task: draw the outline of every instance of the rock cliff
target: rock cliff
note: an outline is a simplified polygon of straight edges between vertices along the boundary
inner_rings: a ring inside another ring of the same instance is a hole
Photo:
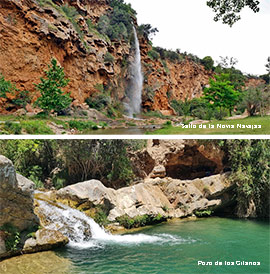
[[[60,232],[43,229],[36,231],[39,225],[39,220],[34,211],[34,201],[33,197],[34,189],[34,183],[19,174],[17,174],[11,161],[0,154],[0,258],[12,256],[23,253],[31,253],[43,250],[47,250],[64,245],[69,241]],[[29,237],[30,233],[35,234],[34,236]]]
[[[144,178],[148,177],[151,178],[161,177],[159,178],[170,177],[176,179],[191,179],[200,178],[211,175],[217,174],[223,171],[224,167],[223,160],[224,162],[224,152],[219,147],[212,143],[210,144],[196,140],[148,140],[146,148],[131,155],[131,159],[133,163],[134,171],[137,177]]]
[[[110,92],[110,96],[119,101],[125,101],[125,90],[130,79],[128,65],[133,55],[132,43],[119,40],[111,40],[101,34],[94,28],[100,17],[112,9],[106,0],[1,0],[0,5],[0,72],[4,75],[5,79],[13,82],[19,90],[26,90],[30,91],[33,103],[39,95],[35,89],[34,83],[38,83],[52,57],[56,58],[60,65],[64,67],[65,72],[70,81],[66,91],[70,91],[74,106],[84,103],[85,99],[94,94],[100,92],[100,87],[107,87]],[[145,110],[158,110],[165,114],[173,114],[173,110],[170,106],[169,100],[174,99],[194,98],[201,95],[203,87],[208,84],[211,73],[205,70],[203,66],[187,59],[177,63],[167,60],[166,65],[159,60],[152,60],[147,53],[152,49],[147,40],[142,37],[140,38],[142,62],[145,79],[144,85],[143,106]],[[8,94],[6,98],[2,98],[0,104],[0,112],[13,111],[17,108],[7,103],[14,98],[14,94]],[[60,7],[65,4],[75,7],[79,15],[75,21],[64,14]],[[113,60],[106,60],[107,53],[112,56]]]

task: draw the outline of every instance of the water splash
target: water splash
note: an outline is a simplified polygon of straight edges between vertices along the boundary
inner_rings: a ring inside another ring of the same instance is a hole
[[[168,234],[162,234],[150,235],[139,233],[141,234],[117,235],[113,235],[106,231],[101,227],[91,218],[87,216],[83,213],[75,209],[73,209],[65,205],[61,204],[54,205],[45,201],[38,200],[39,205],[40,203],[39,211],[44,217],[47,223],[46,228],[49,229],[58,230],[70,239],[69,246],[80,249],[98,247],[102,247],[108,244],[129,245],[135,245],[148,243],[163,244],[165,243],[170,244],[180,244],[190,242],[193,240],[187,240]]]
[[[127,113],[129,117],[133,117],[135,113],[135,115],[140,113],[141,111],[142,96],[143,82],[143,77],[141,63],[141,58],[139,41],[135,27],[133,26],[134,37],[135,43],[135,49],[134,60],[131,65],[130,69],[131,79],[129,88],[127,91],[127,95],[129,99],[129,102],[125,104],[126,110]]]

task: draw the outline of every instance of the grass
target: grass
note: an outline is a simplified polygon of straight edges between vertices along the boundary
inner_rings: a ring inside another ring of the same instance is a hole
[[[98,129],[100,127],[104,128],[108,126],[107,123],[103,122],[96,123],[92,121],[86,120],[76,119],[69,117],[52,117],[40,115],[36,115],[31,117],[24,116],[22,117],[18,117],[10,115],[0,115],[0,134],[29,134],[44,135],[42,134],[50,135],[55,133],[53,131],[48,124],[52,122],[58,125],[63,127],[64,130],[68,130],[75,129],[79,131],[78,134],[87,134],[87,132]]]
[[[231,120],[215,121],[205,124],[206,128],[199,128],[199,125],[196,125],[196,128],[190,128],[174,127],[170,125],[166,125],[161,129],[151,132],[146,133],[148,134],[159,135],[172,135],[176,134],[191,135],[234,135],[236,134],[241,135],[251,134],[260,135],[270,134],[270,116],[263,116],[265,117],[258,116],[253,117],[248,117],[243,119]],[[258,129],[246,128],[238,128],[237,126],[238,124],[243,125],[261,125],[261,129],[257,128]],[[230,126],[234,126],[234,128],[218,128],[217,125]]]

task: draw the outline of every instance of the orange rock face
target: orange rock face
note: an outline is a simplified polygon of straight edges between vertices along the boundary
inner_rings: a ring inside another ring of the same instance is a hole
[[[70,21],[57,10],[49,6],[38,6],[37,1],[25,0],[2,0],[0,4],[0,72],[4,75],[5,79],[12,81],[18,89],[30,91],[34,101],[38,95],[33,83],[38,83],[41,76],[44,76],[44,72],[53,57],[63,66],[67,77],[71,80],[66,91],[70,91],[72,97],[81,103],[92,94],[97,91],[96,85],[101,84],[106,84],[110,81],[114,81],[114,84],[119,86],[122,91],[118,92],[118,96],[123,97],[123,84],[116,81],[114,76],[118,76],[121,72],[121,61],[123,57],[129,55],[130,46],[124,43],[118,45],[114,45],[109,41],[97,34],[85,34],[83,42],[78,35]],[[83,9],[87,15],[79,20],[82,27],[87,28],[86,20],[90,19],[94,21],[109,8],[105,1],[70,1],[61,1],[62,2],[67,2]],[[109,52],[114,56],[115,60],[113,64],[104,62],[104,55]]]
[[[154,111],[158,110],[167,115],[171,115],[175,113],[170,106],[169,101],[174,99],[179,100],[183,100],[186,98],[190,99],[199,97],[202,95],[203,89],[209,82],[209,78],[213,76],[213,73],[208,71],[201,65],[191,61],[187,58],[179,62],[173,62],[169,60],[164,60],[163,62],[160,60],[152,60],[147,53],[151,48],[143,39],[141,44],[142,52],[142,61],[144,66],[145,82],[145,86],[143,102],[143,107],[149,110]],[[164,61],[167,63],[164,67]],[[152,96],[148,94],[152,92]]]
[[[111,41],[87,25],[91,19],[92,24],[96,24],[100,17],[112,9],[105,0],[51,0],[53,4],[49,5],[39,4],[43,1],[31,0],[0,0],[0,71],[6,79],[14,83],[19,90],[29,90],[33,103],[39,95],[34,85],[39,82],[52,58],[56,58],[58,62],[64,69],[66,75],[70,80],[69,84],[65,91],[70,92],[75,104],[82,104],[89,96],[100,91],[100,87],[105,86],[109,87],[110,95],[120,101],[126,101],[125,92],[130,78],[128,65],[132,58],[133,52],[131,44],[123,41]],[[147,53],[152,49],[147,40],[141,36],[140,42],[144,79],[143,102],[142,106],[144,110],[159,111],[166,115],[171,115],[175,112],[170,106],[170,101],[174,99],[179,100],[190,99],[201,96],[203,89],[209,82],[209,78],[213,76],[212,72],[207,71],[203,66],[192,61],[187,58],[175,63],[169,60],[152,60]],[[80,15],[75,19],[80,27],[82,34],[78,34],[74,25],[63,12],[59,5],[67,4],[76,8]],[[0,112],[14,111],[7,102],[13,98],[0,98]],[[108,62],[105,57],[109,52],[114,58],[114,62]],[[251,85],[255,83],[250,81]]]

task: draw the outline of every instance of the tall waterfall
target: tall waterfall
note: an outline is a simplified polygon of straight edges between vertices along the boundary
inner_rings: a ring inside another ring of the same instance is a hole
[[[141,234],[123,235],[113,235],[106,231],[101,227],[91,218],[79,211],[62,204],[54,204],[42,200],[38,200],[39,205],[38,212],[42,215],[44,220],[46,220],[46,228],[60,231],[61,233],[69,238],[69,245],[76,248],[82,248],[101,247],[108,243],[125,244],[155,243],[161,244],[167,242],[174,244],[184,240],[168,234],[152,235]]]
[[[143,82],[143,77],[141,63],[141,58],[139,41],[135,27],[133,26],[134,37],[135,43],[135,51],[134,60],[132,63],[130,68],[131,80],[129,88],[127,91],[127,95],[129,99],[129,103],[126,104],[126,110],[128,114],[128,116],[133,117],[134,114],[139,114],[141,111],[142,96]]]

